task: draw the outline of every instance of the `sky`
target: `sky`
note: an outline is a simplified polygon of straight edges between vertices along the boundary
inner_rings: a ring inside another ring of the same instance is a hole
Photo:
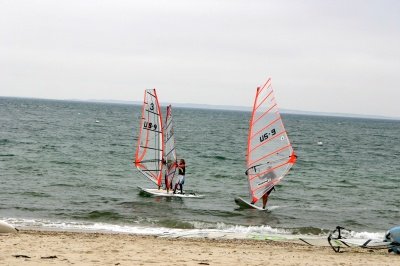
[[[0,96],[6,96],[61,99],[142,101],[144,89],[156,88],[161,104],[184,103],[247,106],[252,106],[256,88],[271,77],[278,105],[285,109],[305,111],[376,115],[400,118],[400,0],[334,0],[275,0],[141,0],[0,0]]]

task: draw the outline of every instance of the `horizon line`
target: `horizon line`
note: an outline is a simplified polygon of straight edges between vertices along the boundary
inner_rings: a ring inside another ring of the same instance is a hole
[[[336,117],[361,118],[373,119],[388,120],[400,120],[400,117],[394,117],[382,115],[368,115],[364,114],[342,113],[331,112],[311,111],[297,110],[284,108],[280,108],[280,112],[284,114],[290,114],[322,116]],[[183,108],[204,109],[215,110],[238,111],[252,111],[252,106],[225,105],[207,104],[199,103],[174,103],[164,104],[160,103],[161,106],[166,106],[170,104],[178,108]],[[38,100],[61,101],[79,102],[102,103],[120,104],[131,105],[142,105],[142,101],[115,100],[107,99],[65,99],[43,98],[28,97],[16,96],[0,96],[0,98],[10,98],[29,99]]]

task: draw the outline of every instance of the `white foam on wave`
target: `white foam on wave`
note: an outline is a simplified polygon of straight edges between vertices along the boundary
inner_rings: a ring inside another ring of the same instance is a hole
[[[189,230],[206,230],[219,231],[233,233],[248,234],[252,233],[277,234],[291,234],[292,232],[288,230],[282,229],[273,228],[267,225],[254,226],[232,225],[226,224],[221,222],[216,224],[214,223],[209,223],[201,222],[195,221],[197,222],[191,222],[189,223],[193,225],[194,229],[186,229]]]
[[[43,230],[66,231],[91,232],[118,233],[141,235],[149,235],[165,237],[201,237],[235,239],[275,239],[282,240],[297,239],[309,236],[294,234],[289,230],[274,228],[267,225],[255,226],[229,225],[222,223],[218,223],[216,227],[210,229],[210,225],[205,223],[203,224],[196,222],[195,229],[183,229],[160,227],[149,227],[132,224],[116,224],[70,221],[60,221],[40,219],[27,219],[6,218],[2,219],[14,227],[21,229],[32,229]],[[368,239],[383,239],[385,232],[358,232],[350,231],[351,238]]]
[[[55,230],[77,231],[90,232],[104,232],[123,233],[149,235],[182,235],[203,236],[209,234],[214,234],[218,233],[223,234],[237,235],[243,237],[244,235],[255,234],[290,234],[290,232],[282,229],[276,229],[266,225],[258,226],[229,225],[222,223],[218,223],[216,227],[211,228],[211,224],[195,222],[194,225],[195,229],[183,229],[160,227],[147,227],[131,224],[127,225],[119,224],[95,223],[88,222],[68,221],[59,221],[39,219],[14,219],[10,218],[5,221],[15,226],[21,228],[32,229]]]
[[[372,239],[383,240],[385,237],[385,232],[356,232],[352,231],[350,234],[353,238],[360,239]]]
[[[288,230],[273,228],[267,225],[256,226],[252,226],[232,225],[228,225],[221,223],[217,224],[217,229],[225,231],[227,231],[239,233],[247,233],[245,234],[253,233],[268,234],[266,233],[275,234],[292,234]]]

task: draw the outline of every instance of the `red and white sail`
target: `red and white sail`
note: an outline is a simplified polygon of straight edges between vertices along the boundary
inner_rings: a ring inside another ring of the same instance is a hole
[[[174,129],[173,123],[172,108],[170,104],[168,107],[167,105],[166,118],[164,127],[165,139],[165,149],[166,175],[166,179],[169,184],[165,184],[169,187],[169,186],[173,180],[174,177],[176,172],[176,162],[177,158],[175,146],[175,142]]]
[[[268,79],[266,83],[261,87],[257,88],[249,129],[248,137],[247,158],[247,168],[246,173],[248,178],[250,195],[251,201],[256,202],[285,176],[296,161],[296,157],[285,130],[276,102],[271,84],[271,79]]]
[[[152,181],[159,186],[161,187],[163,163],[162,164],[164,146],[163,137],[163,130],[161,110],[160,107],[155,89],[145,90],[143,107],[142,108],[142,114],[140,124],[140,131],[137,146],[135,157],[135,165],[140,172]]]

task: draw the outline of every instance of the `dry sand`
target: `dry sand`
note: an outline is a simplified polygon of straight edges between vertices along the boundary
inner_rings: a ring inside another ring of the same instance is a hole
[[[200,239],[183,239],[161,238],[150,236],[142,236],[123,234],[61,232],[36,231],[21,231],[16,234],[0,234],[0,265],[338,265],[391,265],[389,266],[400,265],[400,255],[388,254],[386,250],[373,251],[362,249],[349,249],[343,253],[335,253],[328,247],[314,247],[286,242],[251,240],[226,240]]]

